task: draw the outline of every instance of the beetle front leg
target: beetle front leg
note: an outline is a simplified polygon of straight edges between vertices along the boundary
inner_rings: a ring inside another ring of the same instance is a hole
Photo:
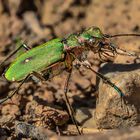
[[[92,68],[90,63],[87,61],[81,61],[83,62],[79,61],[78,62],[79,64],[92,71],[93,72],[106,83],[110,85],[112,87],[118,92],[121,97],[124,96],[124,93],[113,83],[106,77],[100,73],[96,71]]]

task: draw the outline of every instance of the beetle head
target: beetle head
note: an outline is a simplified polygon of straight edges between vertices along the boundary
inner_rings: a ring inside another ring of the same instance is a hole
[[[80,34],[79,38],[81,42],[85,42],[84,43],[86,42],[88,44],[93,45],[98,41],[96,40],[101,40],[103,37],[103,35],[101,31],[98,27],[92,26],[94,27],[91,27],[85,30],[81,33]]]
[[[83,42],[85,46],[89,49],[95,53],[98,53],[100,58],[105,61],[106,61],[106,57],[107,59],[109,55],[109,58],[111,55],[111,59],[112,57],[113,59],[116,53],[116,49],[114,45],[110,43],[110,41],[101,31],[98,27],[92,26],[94,27],[91,27],[85,30],[81,33],[80,32],[79,41],[81,41],[82,44]]]

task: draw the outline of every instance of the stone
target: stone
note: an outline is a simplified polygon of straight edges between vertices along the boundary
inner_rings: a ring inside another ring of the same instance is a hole
[[[105,83],[101,80],[100,79],[99,86],[99,94],[96,107],[95,114],[95,118],[96,124],[98,128],[121,128],[133,126],[138,125],[138,124],[140,120],[140,73],[140,64],[122,64],[124,65],[118,64],[108,64],[103,67],[102,68],[101,73],[105,73],[107,74],[103,74],[110,79],[112,83],[113,83],[123,92],[124,96],[120,96],[116,90],[112,87],[106,83]]]

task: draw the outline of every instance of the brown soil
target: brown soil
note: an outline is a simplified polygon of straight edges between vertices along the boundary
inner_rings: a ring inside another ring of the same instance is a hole
[[[33,48],[37,45],[56,37],[61,37],[91,26],[99,26],[104,33],[112,34],[123,33],[136,33],[140,32],[140,27],[139,23],[140,19],[140,1],[136,0],[66,0],[68,1],[60,0],[49,0],[51,1],[39,0],[34,1],[32,0],[24,1],[26,0],[1,0],[0,3],[0,61],[4,60],[9,53],[16,49],[14,41],[15,37],[20,37],[29,46]],[[51,129],[55,132],[67,135],[69,135],[73,132],[66,131],[66,126],[73,124],[68,115],[65,103],[63,91],[67,72],[63,72],[62,74],[48,81],[46,84],[36,83],[31,80],[26,83],[12,99],[5,102],[4,104],[0,105],[0,134],[15,140],[17,137],[15,133],[15,121],[22,121],[37,126]],[[93,110],[95,107],[97,90],[95,93],[96,85],[96,76],[91,72],[81,68],[80,72],[74,69],[70,84],[69,100],[74,108],[86,107]],[[140,52],[140,44],[137,37],[124,37],[112,40],[118,47],[131,51]],[[18,86],[18,83],[11,83],[1,78],[0,85],[0,99],[5,97]],[[98,70],[101,62],[91,51],[88,57],[95,70]],[[115,59],[115,63],[134,63],[134,58],[121,56]],[[0,70],[2,74],[13,59],[13,57],[4,64]]]

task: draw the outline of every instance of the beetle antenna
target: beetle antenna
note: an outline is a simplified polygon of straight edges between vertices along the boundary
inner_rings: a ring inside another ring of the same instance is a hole
[[[131,36],[135,36],[140,37],[140,34],[130,33],[132,34],[125,34],[121,33],[123,34],[113,34],[115,35],[104,34],[105,37],[108,38],[120,37]]]

